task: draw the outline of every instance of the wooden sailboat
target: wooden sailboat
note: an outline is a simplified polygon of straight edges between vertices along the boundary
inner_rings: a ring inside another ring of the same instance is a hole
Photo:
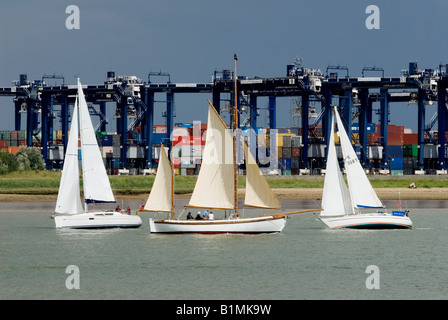
[[[239,213],[234,209],[238,207],[235,196],[235,185],[232,149],[228,147],[233,137],[214,108],[210,103],[208,118],[208,125],[204,150],[204,155],[201,167],[193,193],[187,207],[206,209],[227,210],[232,210],[233,214],[229,217],[223,219],[205,220],[193,220],[177,219],[172,215],[170,219],[159,220],[149,219],[150,231],[156,233],[259,233],[278,232],[282,231],[286,223],[287,214],[276,214],[247,218],[239,217]],[[251,199],[256,202],[257,192],[263,188],[258,187],[258,190],[253,189]],[[264,189],[261,194],[267,194],[271,193],[270,198],[275,198],[270,189]],[[165,190],[165,195],[172,194],[170,190]],[[164,155],[161,161],[169,161]],[[162,211],[160,206],[154,211]],[[156,176],[156,181],[160,176]]]
[[[74,109],[73,115],[61,179],[55,211],[54,219],[56,228],[113,228],[117,227],[128,228],[132,228],[139,227],[142,223],[141,218],[137,216],[133,216],[119,212],[112,211],[89,211],[87,205],[97,203],[110,203],[115,202],[115,200],[96,139],[89,113],[87,105],[79,78],[78,81],[78,94]],[[79,182],[78,151],[78,133],[80,133],[81,141],[82,168],[85,208],[82,207]]]
[[[201,167],[193,193],[187,207],[204,209],[229,210],[233,212],[230,216],[222,219],[205,220],[175,219],[172,205],[171,210],[172,214],[170,219],[157,220],[149,218],[150,231],[156,233],[206,233],[210,234],[223,233],[266,233],[281,232],[285,226],[288,215],[293,213],[317,211],[309,210],[285,213],[265,214],[255,217],[241,217],[238,210],[236,151],[236,138],[229,130],[212,104],[208,100],[209,104],[206,139]],[[259,169],[254,158],[245,144],[246,159],[246,190],[245,205],[253,207],[268,209],[279,209],[282,208]],[[236,102],[233,112],[232,129],[238,129]],[[168,201],[168,196],[173,194],[172,189],[161,187],[165,195],[164,201]],[[159,161],[168,162],[166,154]],[[166,186],[167,174],[163,174],[166,183],[161,186]],[[158,206],[155,211],[161,211],[162,206]],[[159,166],[169,167],[159,162]],[[155,183],[160,178],[156,176]]]
[[[358,159],[345,130],[336,107],[334,107],[334,114],[336,119],[344,161],[345,170],[347,174],[348,188],[342,175],[336,153],[333,130],[334,130],[334,122],[331,123],[330,140],[328,145],[327,166],[322,201],[322,206],[323,210],[320,215],[320,220],[324,222],[330,228],[386,229],[412,228],[412,222],[408,216],[408,212],[399,210],[392,211],[392,215],[386,211],[384,206],[377,196],[368,179]]]

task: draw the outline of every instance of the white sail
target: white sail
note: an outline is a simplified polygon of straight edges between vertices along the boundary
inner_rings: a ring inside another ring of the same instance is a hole
[[[351,144],[351,140],[348,137],[338,113],[336,106],[334,110],[337,122],[338,129],[344,161],[350,193],[352,201],[353,207],[364,208],[362,207],[373,208],[377,208],[384,207],[372,187],[365,173]]]
[[[322,208],[323,210],[320,215],[322,217],[339,216],[353,214],[353,210],[349,191],[346,185],[339,166],[334,139],[334,122],[332,117],[331,123],[330,140],[329,140],[326,166],[326,170],[322,200]]]
[[[79,117],[80,123],[81,149],[83,178],[84,198],[86,203],[95,202],[115,202],[115,200],[98,145],[86,102],[80,81],[78,80]]]
[[[173,190],[172,181],[172,170],[170,162],[165,150],[162,146],[160,154],[159,161],[156,175],[150,194],[144,207],[144,210],[150,211],[163,212],[170,212],[172,204],[172,194]]]
[[[208,123],[201,167],[193,193],[188,206],[194,207],[224,209],[234,209],[234,177],[233,154],[233,139],[231,134],[213,106],[210,105],[208,113]]]
[[[55,211],[56,213],[69,214],[78,214],[83,212],[83,209],[80,197],[78,157],[78,104],[76,100],[73,112],[67,148],[64,159],[64,162],[61,179]]]
[[[246,144],[243,141],[246,163],[246,187],[245,200],[244,205],[248,206],[274,209],[278,209],[282,207],[279,202],[275,196],[266,180],[262,174],[252,154]]]

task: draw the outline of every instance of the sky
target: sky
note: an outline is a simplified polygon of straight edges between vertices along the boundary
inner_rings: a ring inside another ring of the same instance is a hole
[[[420,69],[434,69],[448,62],[447,52],[448,42],[444,40],[448,25],[448,0],[417,1],[413,0],[279,0],[275,1],[257,0],[132,0],[126,1],[104,0],[45,0],[33,1],[17,0],[0,3],[0,87],[7,87],[23,73],[27,74],[29,80],[40,80],[44,74],[64,75],[66,84],[75,84],[77,75],[83,84],[102,84],[106,79],[107,72],[113,70],[118,75],[134,75],[146,82],[150,71],[169,72],[172,82],[211,82],[214,70],[233,69],[233,53],[238,55],[238,75],[250,77],[277,77],[286,75],[286,67],[297,57],[303,58],[303,67],[320,69],[324,74],[328,65],[348,66],[350,76],[360,76],[364,66],[383,67],[386,76],[399,77],[402,70],[408,68],[409,62],[417,62]],[[206,115],[208,94],[177,94],[175,98],[176,114],[175,122],[206,121]],[[416,129],[417,117],[417,105],[391,104],[391,123]],[[0,130],[13,130],[14,108],[12,97],[0,97]],[[278,98],[277,126],[289,126],[289,98]],[[70,14],[65,11],[70,4],[79,7],[79,29],[68,29],[65,23]],[[368,29],[365,24],[370,15],[365,9],[371,4],[379,8],[379,29]],[[427,108],[427,122],[436,110],[436,105]],[[108,119],[112,122],[112,110],[116,106],[108,104]],[[156,111],[157,115],[163,111],[165,105],[158,103]],[[257,105],[263,107],[265,101],[259,101]]]

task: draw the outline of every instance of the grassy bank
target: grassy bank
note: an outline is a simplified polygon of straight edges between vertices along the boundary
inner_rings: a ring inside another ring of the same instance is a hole
[[[61,176],[60,171],[26,171],[24,172],[16,172],[4,175],[0,175],[0,194],[56,195],[57,195]],[[448,176],[370,176],[369,178],[374,188],[406,188],[414,181],[419,188],[444,188],[448,187]],[[128,195],[149,193],[154,181],[154,176],[110,176],[111,185],[116,195]],[[267,178],[269,184],[273,189],[278,188],[322,188],[324,180],[322,176],[279,176],[275,177]],[[179,194],[192,193],[196,180],[196,176],[175,176],[175,193]],[[245,188],[245,177],[239,177],[238,182],[238,188]]]

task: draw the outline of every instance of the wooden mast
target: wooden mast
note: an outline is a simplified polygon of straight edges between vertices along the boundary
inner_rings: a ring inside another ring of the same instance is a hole
[[[174,166],[173,151],[173,147],[171,146],[170,158],[171,176],[171,219],[173,220],[175,215],[174,212]]]
[[[234,98],[235,102],[233,110],[233,119],[232,123],[233,135],[233,153],[234,175],[234,208],[235,216],[238,216],[238,206],[237,187],[238,189],[237,182],[237,147],[236,138],[238,126],[238,103],[237,80],[237,56],[238,55],[234,54]]]

